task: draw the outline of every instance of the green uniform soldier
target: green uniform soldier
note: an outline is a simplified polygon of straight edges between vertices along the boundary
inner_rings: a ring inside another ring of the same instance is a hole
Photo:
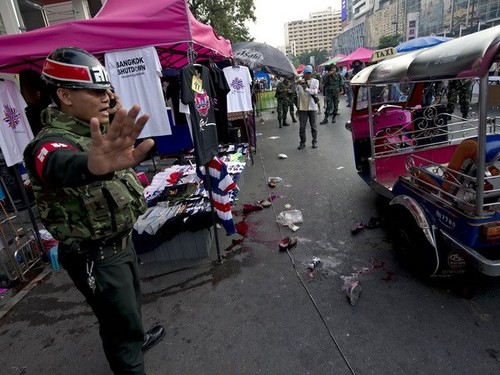
[[[285,78],[277,84],[275,96],[277,100],[277,110],[279,126],[280,128],[283,126],[290,126],[286,121],[287,116],[289,107],[290,106],[291,88],[289,80]]]
[[[46,228],[59,243],[58,254],[60,262],[78,289],[85,297],[97,317],[105,355],[114,374],[144,375],[143,352],[161,340],[165,332],[163,326],[156,326],[145,335],[142,325],[137,257],[131,241],[131,231],[137,218],[146,208],[140,184],[131,168],[141,161],[155,143],[147,139],[134,148],[135,142],[148,119],[148,115],[138,116],[141,107],[135,105],[128,112],[121,107],[118,95],[112,92],[107,72],[97,59],[85,51],[69,47],[56,49],[46,59],[41,73],[54,103],[42,113],[43,128],[24,151],[24,159],[32,184],[41,219]],[[110,125],[110,115],[115,117]]]
[[[470,105],[470,101],[472,84],[472,80],[468,79],[463,79],[461,80],[450,80],[448,85],[447,100],[447,109],[448,113],[453,114],[458,97],[459,104],[461,113],[464,119],[468,118],[468,114]]]
[[[324,67],[327,72],[323,79],[323,90],[326,102],[325,115],[324,119],[319,124],[327,124],[329,116],[332,115],[332,123],[336,122],[335,118],[338,113],[339,96],[344,84],[342,76],[337,71],[337,67],[334,65],[328,65]]]

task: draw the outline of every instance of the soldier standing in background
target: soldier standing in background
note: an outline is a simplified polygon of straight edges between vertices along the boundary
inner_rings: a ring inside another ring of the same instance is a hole
[[[458,97],[461,114],[464,119],[468,118],[468,113],[470,105],[470,101],[472,84],[472,80],[468,79],[463,79],[461,80],[450,80],[448,85],[447,98],[447,109],[448,113],[453,114],[455,107],[456,102]]]
[[[278,116],[279,128],[283,126],[290,126],[286,121],[288,111],[290,104],[289,100],[291,92],[290,84],[289,80],[285,78],[277,84],[275,96],[277,100],[277,112]]]
[[[332,123],[336,122],[335,118],[338,113],[338,109],[339,97],[340,93],[343,88],[344,84],[342,76],[338,73],[336,65],[328,65],[324,67],[328,73],[324,76],[323,81],[323,91],[326,101],[325,116],[323,120],[319,124],[327,124],[329,116],[332,115]]]

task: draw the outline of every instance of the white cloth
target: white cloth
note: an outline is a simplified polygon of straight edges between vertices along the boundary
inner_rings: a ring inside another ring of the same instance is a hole
[[[250,73],[248,68],[244,66],[228,66],[223,69],[223,72],[231,91],[227,95],[227,113],[239,112],[252,110],[251,87],[252,82]]]
[[[0,81],[0,101],[2,113],[1,114],[0,139],[0,148],[4,156],[7,166],[11,166],[23,161],[23,152],[26,146],[33,138],[33,134],[25,113],[25,109],[27,105],[20,92],[15,82],[8,80]]]
[[[314,101],[311,95],[318,95],[319,91],[319,80],[312,78],[308,82],[308,86],[304,89],[301,85],[297,85],[297,89],[298,101],[299,106],[298,110],[303,111],[318,111],[318,106]]]
[[[150,117],[140,135],[140,138],[155,136],[172,135],[171,127],[166,110],[160,78],[162,75],[162,70],[156,49],[152,46],[147,48],[105,53],[105,62],[110,78],[112,84],[119,95],[122,103],[125,108],[131,108],[134,104],[138,104],[142,107],[140,114],[148,113]]]

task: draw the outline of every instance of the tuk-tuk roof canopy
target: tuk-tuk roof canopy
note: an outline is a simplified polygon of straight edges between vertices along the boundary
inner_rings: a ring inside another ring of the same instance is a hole
[[[437,81],[449,79],[455,79],[481,77],[487,74],[492,63],[500,59],[500,25],[428,48],[396,55],[364,69],[351,80],[351,85],[365,85],[387,83],[424,81]]]

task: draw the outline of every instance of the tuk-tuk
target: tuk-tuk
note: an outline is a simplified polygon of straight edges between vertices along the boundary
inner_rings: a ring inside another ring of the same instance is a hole
[[[352,78],[353,102],[351,118],[346,127],[352,134],[355,162],[359,176],[375,191],[390,200],[389,206],[395,234],[395,250],[413,265],[421,273],[431,276],[447,276],[461,274],[473,268],[486,275],[500,277],[500,130],[496,125],[496,117],[488,117],[488,97],[491,87],[488,74],[492,64],[500,61],[500,26],[481,31],[428,48],[397,55],[365,68]],[[437,101],[428,104],[424,99],[430,86],[438,82],[450,82],[454,80],[473,80],[479,87],[478,114],[465,118],[451,114],[446,105]]]

